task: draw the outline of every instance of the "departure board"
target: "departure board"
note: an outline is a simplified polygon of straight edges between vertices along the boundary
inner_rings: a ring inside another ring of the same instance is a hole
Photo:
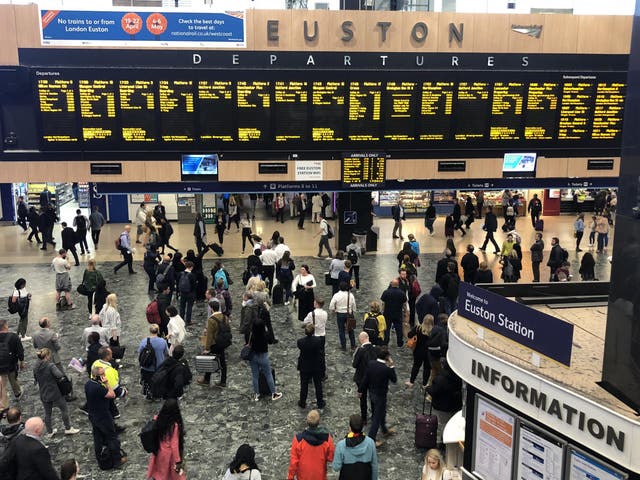
[[[624,72],[601,72],[571,75],[560,72],[466,72],[346,71],[317,70],[307,75],[299,71],[246,71],[115,69],[64,69],[37,71],[32,82],[41,150],[160,151],[196,152],[216,150],[225,151],[326,151],[336,158],[346,151],[378,150],[388,152],[446,152],[466,149],[503,152],[507,151],[580,150],[589,149],[616,150],[620,148],[626,89]]]
[[[233,81],[228,80],[200,80],[197,85],[198,117],[198,124],[200,132],[200,139],[203,141],[233,142],[237,137],[234,127],[234,113],[236,109],[235,90]]]
[[[354,141],[379,141],[381,137],[381,129],[382,125],[381,118],[382,82],[361,81],[363,82],[354,81],[350,83],[349,95],[348,124],[348,132],[349,140]]]
[[[194,101],[193,80],[160,80],[158,83],[158,100],[160,115],[160,137],[163,142],[191,142],[195,141]]]
[[[306,140],[306,132],[308,109],[308,85],[306,81],[276,81],[274,87],[273,105],[274,113],[274,137],[276,142],[288,143],[295,142],[302,142]]]
[[[41,115],[41,135],[44,143],[57,143],[78,142],[78,137],[77,123],[76,119],[75,81],[55,78],[44,78],[37,81],[39,107]]]
[[[120,115],[122,126],[122,138],[125,143],[147,143],[156,141],[156,116],[155,83],[153,80],[119,80],[119,99]]]
[[[79,101],[82,126],[82,139],[87,143],[101,143],[106,140],[110,140],[115,137],[117,128],[116,103],[116,88],[113,80],[101,79],[89,80],[81,79],[78,83]]]
[[[345,127],[344,122],[346,107],[346,103],[345,98],[346,94],[344,81],[314,81],[312,85],[311,102],[312,100],[311,122],[312,142],[342,142],[345,138]]]
[[[379,186],[385,182],[385,156],[378,153],[351,153],[343,156],[342,163],[342,184],[350,188],[365,188],[373,186]]]
[[[239,142],[253,142],[264,141],[270,138],[271,108],[270,82],[264,81],[237,81],[237,138]]]

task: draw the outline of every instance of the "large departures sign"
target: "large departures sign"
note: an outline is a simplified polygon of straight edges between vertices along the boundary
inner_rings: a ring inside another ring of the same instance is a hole
[[[407,150],[531,150],[612,149],[620,148],[627,72],[495,71],[312,70],[246,69],[60,68],[31,67],[42,150],[159,151],[259,151],[278,150],[342,152],[373,149],[388,152]]]

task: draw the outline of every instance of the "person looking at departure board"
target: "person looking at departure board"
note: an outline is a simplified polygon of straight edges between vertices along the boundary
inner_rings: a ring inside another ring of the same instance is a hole
[[[391,211],[394,222],[394,226],[392,235],[394,239],[400,238],[401,239],[405,239],[402,235],[402,221],[406,220],[402,199],[399,199],[396,205],[392,207]]]

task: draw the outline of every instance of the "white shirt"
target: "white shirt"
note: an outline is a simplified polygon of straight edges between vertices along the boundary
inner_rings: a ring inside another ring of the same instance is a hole
[[[314,336],[319,337],[324,337],[326,334],[326,325],[328,318],[328,313],[322,309],[316,308],[312,312],[308,313],[303,322],[303,324],[314,323],[314,313],[315,315],[315,327]]]
[[[314,276],[310,274],[303,275],[297,274],[292,283],[292,290],[295,291],[298,285],[307,286],[308,283],[311,282],[310,288],[315,288],[317,285]]]
[[[337,259],[333,259],[330,264],[329,269],[330,275],[332,279],[338,279],[339,275],[339,274],[345,267],[345,261],[343,260]]]
[[[423,465],[422,474],[422,480],[451,480],[451,472],[445,468],[442,472],[442,476],[438,476],[436,471],[428,469],[426,465]]]
[[[98,325],[93,325],[88,327],[83,330],[82,339],[85,345],[88,350],[89,345],[88,338],[91,333],[96,332],[99,334],[100,338],[99,343],[103,346],[108,346],[108,337],[110,336],[110,332],[105,328]]]
[[[277,263],[278,259],[277,253],[272,249],[265,249],[260,256],[261,261],[263,265],[270,266],[274,265]]]
[[[329,230],[328,222],[323,218],[320,223],[321,235],[324,236],[328,235],[328,228]]]
[[[277,259],[280,260],[284,254],[285,251],[289,251],[290,253],[290,249],[286,244],[282,243],[274,247],[274,249],[273,249],[277,256]]]
[[[261,474],[259,470],[255,469],[247,470],[242,473],[232,473],[227,469],[223,478],[223,480],[261,480]]]
[[[11,296],[16,297],[18,297],[18,299],[23,298],[27,298],[29,294],[30,293],[26,290],[26,286],[18,291],[17,289],[14,289],[13,295]]]
[[[170,318],[167,328],[168,330],[167,338],[172,345],[173,346],[177,345],[182,344],[186,335],[185,323],[179,314],[175,316]]]
[[[146,211],[144,208],[140,207],[137,209],[136,216],[136,225],[144,225],[144,224],[146,220]]]
[[[102,308],[99,314],[103,328],[107,329],[110,335],[117,337],[121,336],[120,335],[121,325],[121,320],[119,312],[114,308],[110,307],[105,303]]]
[[[69,264],[67,259],[58,256],[53,259],[52,264],[52,269],[54,270],[56,274],[63,273],[67,272]]]
[[[338,313],[347,313],[347,301],[349,310],[352,313],[356,311],[356,303],[354,295],[349,292],[345,291],[338,291],[332,298],[330,302],[329,310]]]

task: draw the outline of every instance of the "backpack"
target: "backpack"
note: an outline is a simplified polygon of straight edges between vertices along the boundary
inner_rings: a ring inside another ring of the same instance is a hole
[[[327,225],[327,237],[328,239],[332,239],[334,237],[334,233],[331,227],[326,220],[325,221]]]
[[[82,215],[80,215],[75,218],[77,230],[86,230],[87,228],[86,218]]]
[[[13,439],[23,431],[19,431],[17,434],[10,436],[6,436],[0,433],[0,471],[4,474],[1,478],[5,478],[12,479],[16,478],[17,472],[17,466],[15,460],[15,452],[12,446]]]
[[[213,286],[216,287],[219,278],[223,279],[223,285],[225,289],[228,289],[229,285],[228,277],[225,270],[221,268],[214,273]]]
[[[563,261],[567,261],[569,256],[567,249],[563,248],[562,249],[562,259]]]
[[[369,336],[370,341],[372,344],[376,344],[379,338],[378,323],[378,314],[372,313],[374,312],[370,312],[365,315],[365,319],[363,329]]]
[[[223,291],[216,290],[215,297],[217,299],[220,306],[220,311],[224,314],[226,315],[227,309],[227,304]]]
[[[141,351],[139,355],[139,365],[144,368],[155,368],[156,364],[156,357],[155,352],[151,344],[150,337],[147,337],[147,343]]]
[[[156,453],[159,448],[159,440],[156,425],[155,419],[151,419],[144,425],[139,434],[140,441],[144,449],[147,453]]]
[[[117,250],[121,250],[122,247],[121,242],[121,237],[119,237],[113,242],[115,243],[115,247]]]
[[[190,274],[186,271],[181,274],[179,281],[178,288],[180,293],[183,294],[187,294],[191,293],[191,286],[190,277],[189,279]]]
[[[412,283],[411,284],[411,289],[410,293],[411,297],[416,298],[421,294],[421,287],[417,279],[414,279]]]
[[[240,333],[245,334],[249,333],[254,322],[259,316],[260,311],[260,307],[256,304],[252,304],[243,306],[241,310],[241,316],[239,329]]]
[[[155,297],[148,305],[146,309],[146,316],[148,323],[160,325],[161,321],[161,316],[159,310],[158,301]]]
[[[9,296],[8,299],[8,304],[7,309],[10,314],[14,314],[19,312],[20,309],[18,301],[14,302],[12,300],[13,296]]]
[[[215,344],[218,349],[226,349],[231,345],[232,341],[232,334],[230,326],[226,316],[224,314],[221,319],[213,315],[218,325],[218,328],[215,340]]]
[[[4,337],[4,341],[0,341],[0,368],[4,369],[12,366],[15,362],[14,357],[11,352],[10,348],[9,343],[10,334],[3,334],[0,338]]]
[[[177,364],[170,368],[165,367],[165,362],[163,365],[152,375],[150,383],[151,392],[154,398],[163,398],[167,392],[168,388],[167,387],[171,372],[177,367],[181,365]],[[150,452],[145,448],[146,451]],[[144,441],[143,446],[144,448]]]
[[[350,261],[352,265],[356,265],[358,262],[358,254],[356,250],[357,249],[349,249],[347,253],[348,260]]]

